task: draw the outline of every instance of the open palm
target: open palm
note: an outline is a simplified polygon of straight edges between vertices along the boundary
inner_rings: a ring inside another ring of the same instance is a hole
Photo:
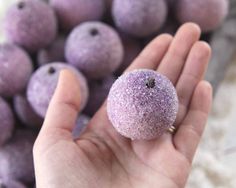
[[[129,188],[182,188],[185,184],[190,171],[193,157],[205,126],[208,114],[211,104],[211,87],[207,82],[202,81],[211,53],[210,47],[204,42],[199,41],[200,33],[200,28],[191,22],[182,26],[178,31],[175,37],[165,34],[159,36],[151,42],[131,65],[126,71],[143,68],[156,70],[165,75],[172,81],[176,88],[179,99],[179,111],[175,125],[178,131],[173,135],[166,133],[160,138],[150,141],[132,141],[119,135],[112,126],[107,117],[106,108],[106,104],[104,104],[91,120],[86,130],[77,141],[74,141],[71,134],[79,108],[79,90],[76,78],[70,72],[65,70],[61,74],[57,88],[49,107],[45,121],[34,147],[34,157],[37,188]]]

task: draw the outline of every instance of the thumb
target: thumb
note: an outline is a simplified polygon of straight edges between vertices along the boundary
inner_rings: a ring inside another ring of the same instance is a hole
[[[41,132],[48,131],[46,130],[53,129],[57,129],[70,132],[71,133],[73,128],[74,128],[80,107],[80,91],[79,82],[77,78],[74,74],[74,73],[68,70],[63,70],[60,74],[58,83],[54,94],[49,105],[48,109],[43,126]]]

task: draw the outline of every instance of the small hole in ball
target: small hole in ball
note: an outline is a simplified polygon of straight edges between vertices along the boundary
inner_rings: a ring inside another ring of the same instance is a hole
[[[48,73],[52,75],[52,73],[53,75],[56,71],[54,67],[50,67],[48,70]]]
[[[96,28],[92,28],[90,31],[91,36],[95,36],[99,34],[99,32]]]
[[[151,89],[149,88],[154,88],[156,83],[155,84],[155,79],[153,78],[149,78],[146,82],[146,83],[147,88]]]
[[[17,6],[18,6],[18,9],[23,9],[25,6],[25,2],[21,1],[22,2],[19,2]]]

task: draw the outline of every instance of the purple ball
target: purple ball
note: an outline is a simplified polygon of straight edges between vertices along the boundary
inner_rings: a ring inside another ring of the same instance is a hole
[[[122,39],[124,47],[124,58],[122,62],[122,63],[119,68],[116,72],[119,75],[121,75],[126,68],[132,63],[134,59],[138,56],[142,49],[141,43],[137,40],[133,38],[127,36],[123,36]]]
[[[34,170],[33,161],[32,150],[34,142],[36,138],[36,136],[33,132],[29,131],[18,130],[8,144],[7,143],[4,147],[0,148],[0,177],[1,177],[6,180],[12,180],[12,179],[27,183],[32,183],[34,180]]]
[[[49,5],[42,1],[37,1],[21,0],[16,3],[10,7],[10,8],[7,12],[4,25],[5,32],[8,39],[13,42],[24,47],[30,52],[34,52],[49,45],[54,39],[57,33],[57,21],[53,10]]]
[[[76,124],[75,128],[74,128],[72,133],[73,137],[74,140],[75,138],[75,140],[79,138],[82,132],[84,131],[90,120],[91,119],[87,116],[83,114],[81,114],[78,118],[76,122]]]
[[[72,66],[65,64],[57,62],[49,64],[43,66],[36,71],[32,76],[28,85],[27,92],[27,98],[30,104],[37,114],[44,118],[46,114],[49,103],[53,95],[56,88],[59,76],[61,70],[66,69],[73,71],[78,78],[80,86],[81,95],[81,99],[80,110],[83,110],[87,102],[89,93],[86,79],[85,78],[79,71]]]
[[[43,118],[42,118],[37,114],[36,113],[31,106],[24,95],[20,94],[15,96],[14,97],[13,101],[14,105],[14,109],[18,117],[22,123],[26,126],[30,128],[36,128],[36,129],[41,127],[43,123]]]
[[[64,52],[65,42],[66,40],[64,36],[58,36],[55,41],[51,43],[48,47],[45,48],[40,50],[37,55],[37,62],[39,66],[40,66],[53,62],[64,62],[65,60],[64,56]]]
[[[11,136],[14,128],[14,122],[15,124],[13,113],[10,107],[6,101],[2,98],[0,96],[0,146],[4,144]]]
[[[101,80],[94,80],[89,83],[90,95],[88,101],[88,102],[84,111],[87,114],[91,116],[93,116],[102,105],[105,100],[107,97],[110,89],[113,83],[115,82],[116,78],[112,75],[111,75]]]
[[[0,96],[9,97],[11,97],[18,93],[23,91],[25,88],[31,75],[33,70],[33,66],[31,60],[24,50],[12,44],[0,44]]]
[[[175,88],[169,80],[164,76],[156,72],[151,70],[141,69],[126,73],[119,78],[113,85],[109,93],[107,104],[107,108],[108,116],[115,129],[122,135],[129,138],[133,140],[149,140],[154,139],[159,137],[172,126],[175,121],[178,109],[178,100]]]
[[[189,0],[177,0],[175,10],[177,19],[182,23],[189,22],[194,22],[198,24],[204,32],[208,32],[214,30],[221,25],[221,24],[227,15],[228,13],[229,1],[227,0],[199,0],[195,1]]]
[[[69,63],[75,66],[80,70],[88,77],[94,79],[98,79],[107,76],[116,70],[120,65],[123,59],[123,52],[124,54],[122,43],[120,38],[118,34],[114,29],[107,25],[103,23],[99,22],[88,22],[80,25],[73,30],[69,36],[66,45],[66,58]]]
[[[102,17],[105,11],[105,4],[104,0],[51,0],[50,3],[51,5],[54,9],[58,17],[61,27],[66,30],[69,30],[83,22],[87,21],[100,20]]]
[[[0,188],[26,188],[26,186],[19,182],[14,180],[7,180],[9,181],[1,180],[0,178]]]
[[[138,37],[145,37],[152,34],[156,32],[160,29],[164,22],[167,16],[168,8],[167,10],[167,5],[165,0],[114,0],[113,3],[112,12],[115,23],[118,28],[122,31],[131,35]]]

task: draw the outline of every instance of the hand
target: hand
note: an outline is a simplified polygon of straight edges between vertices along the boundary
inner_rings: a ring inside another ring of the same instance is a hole
[[[76,79],[73,74],[66,70],[61,73],[57,89],[51,102],[48,111],[44,124],[34,146],[34,159],[36,175],[37,188],[154,188],[183,188],[189,175],[193,158],[205,126],[212,100],[212,90],[210,84],[202,80],[210,57],[211,51],[209,45],[199,40],[200,34],[199,26],[189,23],[182,26],[178,31],[175,37],[165,34],[159,36],[149,44],[127,70],[128,71],[135,69],[143,68],[156,70],[165,75],[172,81],[176,88],[179,99],[179,110],[176,122],[177,131],[173,136],[169,133],[165,134],[160,138],[150,141],[132,141],[123,137],[116,132],[107,118],[106,107],[105,103],[91,120],[86,130],[77,141],[73,141],[71,133],[77,116],[80,102],[78,98],[80,93]]]

